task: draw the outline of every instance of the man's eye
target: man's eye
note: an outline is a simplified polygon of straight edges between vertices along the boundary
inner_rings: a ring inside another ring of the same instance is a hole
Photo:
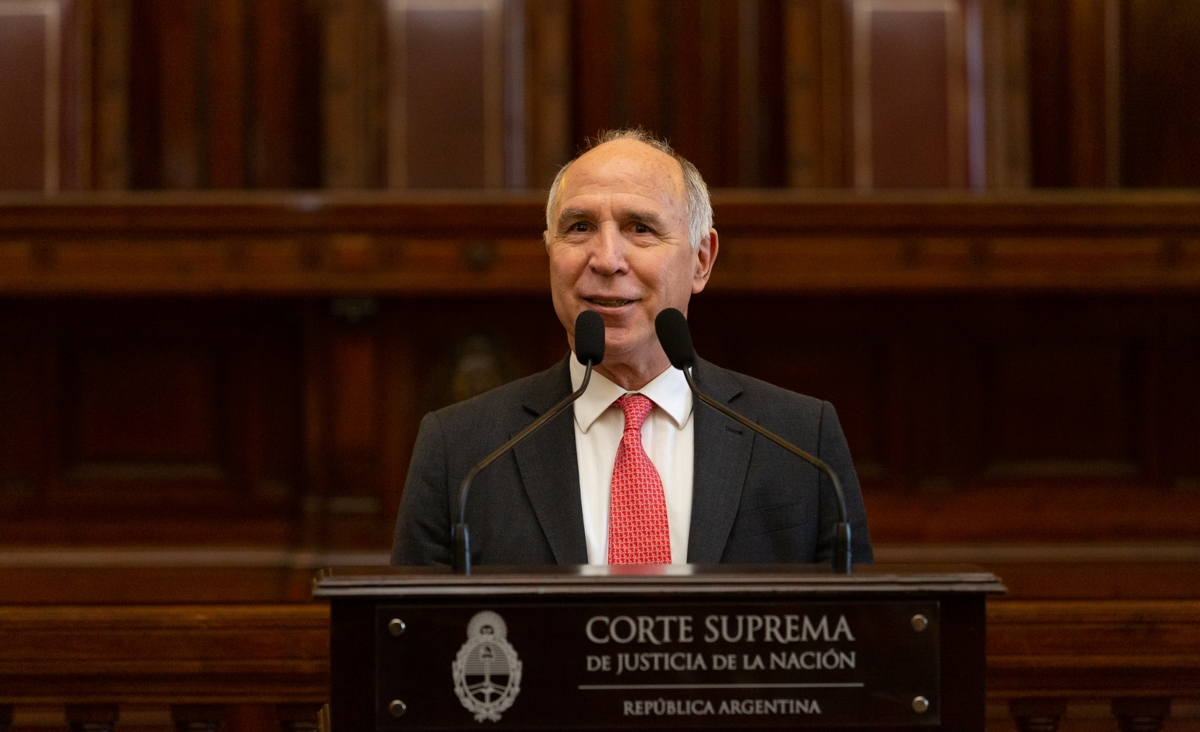
[[[587,226],[586,222],[575,222],[569,226],[568,230],[574,232],[587,232]]]
[[[644,224],[635,224],[634,228],[635,232],[640,234],[649,233],[650,231],[649,227]]]

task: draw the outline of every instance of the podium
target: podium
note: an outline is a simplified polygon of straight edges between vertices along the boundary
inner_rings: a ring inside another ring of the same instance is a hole
[[[770,728],[984,730],[985,596],[1005,591],[997,577],[970,566],[859,565],[848,576],[814,565],[671,565],[667,566],[481,567],[468,577],[433,568],[326,570],[315,581],[314,596],[331,601],[331,723],[333,732],[502,729],[733,729]]]

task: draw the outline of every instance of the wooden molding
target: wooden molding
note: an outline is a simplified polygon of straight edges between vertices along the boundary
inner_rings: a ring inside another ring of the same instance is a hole
[[[0,612],[0,628],[11,640],[0,654],[0,703],[39,704],[84,703],[171,704],[236,703],[324,703],[328,692],[328,606],[315,604],[282,606],[5,607]]]
[[[990,699],[1024,697],[1034,690],[1039,697],[1100,698],[1119,696],[1192,696],[1200,683],[1200,603],[1193,601],[1109,601],[1101,602],[995,602],[988,605],[988,690]]]
[[[317,551],[267,546],[260,548],[223,549],[205,546],[190,548],[144,544],[141,548],[81,547],[16,548],[0,551],[0,604],[36,605],[81,603],[126,605],[172,603],[281,603],[304,601],[310,596],[313,571],[325,567],[387,567],[391,555],[388,551]],[[1001,577],[1008,589],[1006,601],[1104,601],[1126,598],[1161,601],[1200,601],[1200,545],[1194,543],[1014,543],[977,543],[875,544],[877,562],[901,564],[960,563],[977,564]]]
[[[0,290],[10,294],[157,294],[250,293],[287,295],[356,292],[375,294],[543,293],[549,283],[541,234],[543,200],[537,193],[429,195],[269,193],[237,196],[215,193],[65,196],[50,200],[18,195],[0,196]],[[756,191],[719,193],[713,198],[722,251],[710,289],[715,292],[1150,292],[1200,292],[1200,196],[1190,192],[1118,193],[1050,193],[978,196],[938,193],[865,196]]]

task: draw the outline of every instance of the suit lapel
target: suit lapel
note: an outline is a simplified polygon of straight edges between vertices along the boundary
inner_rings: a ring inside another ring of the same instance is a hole
[[[572,411],[568,408],[515,448],[514,453],[523,486],[558,564],[586,564],[588,559],[584,532]],[[563,360],[531,383],[523,398],[522,408],[535,418],[571,392],[568,362]]]
[[[695,399],[693,408],[694,430],[694,467],[692,513],[688,544],[688,563],[716,563],[720,561],[739,507],[753,443],[753,433],[728,419],[711,408]],[[705,361],[699,359],[693,373],[699,388],[717,401],[727,404],[743,390],[725,371]],[[753,421],[755,415],[742,413]]]

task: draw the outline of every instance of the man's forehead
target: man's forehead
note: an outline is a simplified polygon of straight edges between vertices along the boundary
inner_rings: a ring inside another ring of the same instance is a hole
[[[682,187],[683,178],[681,165],[675,158],[641,141],[629,139],[619,139],[604,143],[588,151],[579,157],[567,171],[568,178],[574,173],[578,175],[588,172],[598,171],[615,166],[631,169],[640,168],[642,172],[661,175]]]
[[[685,197],[682,168],[676,159],[644,143],[633,140],[615,140],[597,146],[575,160],[565,173],[556,203],[562,207],[567,198],[602,191],[609,194],[629,194],[653,200],[661,205],[682,207]],[[577,201],[562,209],[558,212],[560,218],[570,210],[578,209]],[[638,209],[637,203],[625,201],[622,208]]]

